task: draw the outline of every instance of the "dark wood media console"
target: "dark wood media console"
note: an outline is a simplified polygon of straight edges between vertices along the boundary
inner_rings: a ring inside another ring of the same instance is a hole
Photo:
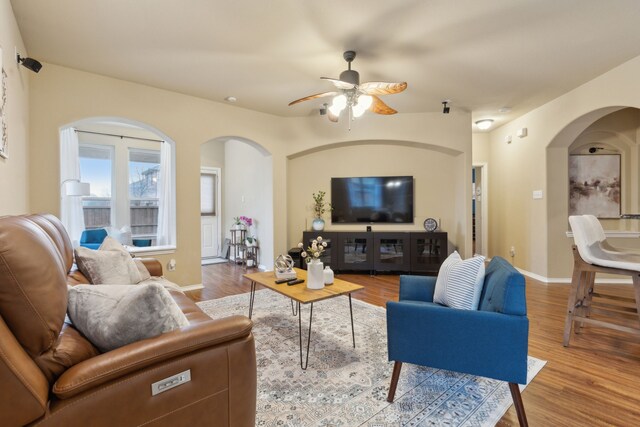
[[[303,242],[307,247],[312,240],[320,236],[329,244],[322,257],[322,262],[337,272],[356,271],[410,273],[437,274],[442,263],[448,255],[448,241],[446,232],[394,232],[390,231],[372,232],[332,231],[308,231],[303,233]]]

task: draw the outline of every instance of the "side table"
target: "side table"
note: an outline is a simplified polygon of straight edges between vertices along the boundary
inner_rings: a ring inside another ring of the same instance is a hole
[[[258,268],[259,250],[259,246],[246,246],[246,245],[242,248],[244,249],[243,258],[243,264],[245,268],[249,267]],[[251,266],[248,265],[248,261],[253,261]]]
[[[239,264],[244,262],[244,256],[243,254],[245,245],[244,243],[246,235],[246,229],[233,229],[229,231],[231,235],[229,261]]]

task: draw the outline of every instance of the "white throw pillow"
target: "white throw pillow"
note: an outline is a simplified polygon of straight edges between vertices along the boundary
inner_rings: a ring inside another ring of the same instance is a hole
[[[454,251],[443,263],[440,268],[436,283],[434,295],[434,302],[458,309],[477,310],[484,282],[485,270],[484,262],[485,258],[481,256],[474,257],[463,261],[457,251]]]
[[[138,286],[118,285],[79,285],[71,287],[68,291],[68,314],[75,327],[103,353],[130,343],[162,334],[190,324],[187,319],[167,290],[158,283]]]

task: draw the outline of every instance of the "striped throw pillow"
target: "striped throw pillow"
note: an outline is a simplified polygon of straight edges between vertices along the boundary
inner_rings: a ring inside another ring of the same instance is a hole
[[[453,308],[472,310],[477,310],[484,282],[485,271],[484,262],[484,257],[478,256],[463,261],[457,251],[454,251],[443,263],[439,271],[436,283],[434,295],[434,302]]]

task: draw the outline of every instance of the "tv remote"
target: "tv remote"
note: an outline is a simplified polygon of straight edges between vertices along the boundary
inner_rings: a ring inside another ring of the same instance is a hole
[[[289,282],[290,281],[295,279],[279,279],[275,281],[276,284],[280,284]]]
[[[298,284],[303,283],[304,283],[304,280],[302,279],[295,279],[297,280],[292,280],[287,283],[289,286]]]

